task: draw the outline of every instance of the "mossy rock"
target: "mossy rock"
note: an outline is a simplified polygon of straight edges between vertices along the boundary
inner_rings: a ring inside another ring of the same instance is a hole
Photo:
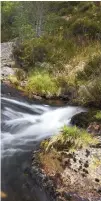
[[[96,116],[95,118],[96,111],[94,110],[95,111],[81,112],[80,114],[76,114],[76,115],[72,117],[71,122],[72,125],[75,125],[82,128],[87,128],[91,122],[97,121],[96,120]]]

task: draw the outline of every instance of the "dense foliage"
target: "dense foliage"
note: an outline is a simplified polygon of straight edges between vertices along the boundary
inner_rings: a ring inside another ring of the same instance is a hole
[[[101,104],[101,35],[101,2],[39,2],[32,1],[28,2],[1,2],[2,18],[2,32],[1,36],[2,42],[11,40],[17,37],[17,42],[14,51],[14,55],[17,65],[18,66],[23,69],[27,72],[27,85],[25,88],[30,94],[34,92],[43,95],[44,93],[48,94],[57,95],[63,91],[69,91],[66,89],[70,87],[74,88],[73,92],[76,91],[77,97],[74,101],[83,104],[90,104],[98,106]],[[46,90],[46,85],[50,85]],[[49,89],[52,87],[52,90]]]

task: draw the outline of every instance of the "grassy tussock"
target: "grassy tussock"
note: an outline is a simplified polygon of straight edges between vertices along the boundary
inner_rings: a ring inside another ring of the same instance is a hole
[[[58,96],[60,91],[59,87],[58,87],[56,82],[49,73],[36,71],[37,72],[35,72],[31,75],[28,77],[28,82],[25,89],[29,94],[32,94],[33,92],[40,95],[47,95],[51,97],[52,96],[56,95]]]
[[[56,149],[57,151],[66,150],[75,149],[79,149],[83,147],[89,146],[90,145],[98,143],[96,142],[98,141],[94,138],[89,134],[88,134],[86,130],[77,128],[76,126],[72,127],[69,127],[65,126],[61,129],[60,134],[54,136],[49,140],[51,141],[44,141],[42,144],[42,148],[43,146],[46,152],[52,149]]]

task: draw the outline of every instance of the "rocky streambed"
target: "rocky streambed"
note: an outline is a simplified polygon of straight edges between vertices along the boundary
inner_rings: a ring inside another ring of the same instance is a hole
[[[39,174],[39,183],[43,185],[45,189],[49,193],[53,200],[58,201],[101,201],[101,124],[100,126],[100,130],[97,136],[98,142],[96,146],[93,146],[82,149],[76,150],[72,152],[70,151],[66,151],[56,152],[56,150],[46,152],[41,148],[37,153],[33,152],[33,159],[32,166],[31,170],[32,174]],[[93,133],[94,131],[94,126],[93,128]]]

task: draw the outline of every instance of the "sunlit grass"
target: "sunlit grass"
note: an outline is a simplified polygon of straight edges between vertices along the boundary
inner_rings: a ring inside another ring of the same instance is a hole
[[[98,111],[95,116],[97,120],[101,120],[101,111]]]
[[[48,96],[58,95],[59,93],[59,88],[56,83],[55,81],[49,73],[43,72],[39,72],[37,71],[35,72],[31,75],[28,77],[28,82],[26,86],[26,89],[25,89],[29,94],[34,93],[41,95],[50,95]]]
[[[12,84],[17,86],[18,84],[19,86],[19,81],[16,76],[17,75],[12,75],[8,76],[8,79]]]
[[[97,143],[97,139],[92,136],[88,133],[87,132],[86,130],[77,128],[76,126],[72,127],[64,126],[61,130],[59,134],[52,137],[49,141],[45,141],[42,145],[45,149],[47,151],[49,151],[51,149],[56,149],[57,151],[66,150],[74,149],[78,149],[89,146],[90,145],[95,144]]]

